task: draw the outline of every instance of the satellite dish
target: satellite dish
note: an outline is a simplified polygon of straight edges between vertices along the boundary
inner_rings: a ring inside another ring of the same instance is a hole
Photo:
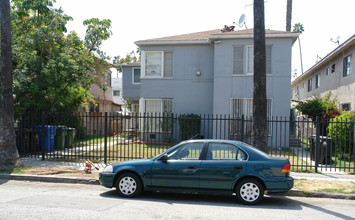
[[[246,21],[246,17],[245,14],[242,14],[239,19],[238,23],[237,24],[240,28],[241,27],[244,25],[247,30],[245,19]],[[232,23],[236,24],[235,22]]]
[[[337,43],[339,45],[340,36],[337,36],[336,39],[330,38],[330,41],[334,43]]]
[[[242,14],[239,19],[238,23],[238,27],[239,25],[240,27],[244,25],[242,24],[245,24],[245,14]]]

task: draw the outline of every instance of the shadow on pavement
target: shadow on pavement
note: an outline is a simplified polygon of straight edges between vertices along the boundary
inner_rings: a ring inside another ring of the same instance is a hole
[[[100,194],[101,198],[102,197],[113,199],[124,200],[134,200],[155,202],[159,203],[176,204],[189,204],[194,205],[198,204],[201,205],[231,207],[240,207],[253,209],[258,208],[274,209],[297,210],[301,210],[302,208],[300,204],[293,200],[282,196],[271,196],[273,197],[265,196],[264,199],[257,205],[245,205],[240,203],[235,196],[220,196],[212,195],[190,194],[165,193],[155,192],[145,192],[140,196],[136,198],[125,198],[119,197],[117,193],[113,190]]]

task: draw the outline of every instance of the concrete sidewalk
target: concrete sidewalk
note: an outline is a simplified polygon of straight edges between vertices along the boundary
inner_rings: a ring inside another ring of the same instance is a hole
[[[0,174],[0,179],[18,180],[27,181],[55,182],[58,183],[69,183],[92,184],[99,184],[99,180],[93,178],[75,177],[71,177],[52,175],[35,175],[13,174]],[[355,182],[355,175],[344,174],[334,173],[301,173],[291,172],[291,176],[296,179],[317,180],[340,181]],[[79,170],[84,170],[85,166],[84,162],[72,162],[50,161],[43,161],[39,158],[20,158],[25,166],[38,167],[43,167],[60,166],[73,168]],[[292,190],[287,193],[281,195],[286,196],[313,197],[324,198],[348,199],[355,200],[355,194],[347,194],[325,193],[316,193],[312,192],[308,193],[305,193],[299,190]],[[98,167],[100,172],[105,168],[106,164],[102,163],[94,163]]]

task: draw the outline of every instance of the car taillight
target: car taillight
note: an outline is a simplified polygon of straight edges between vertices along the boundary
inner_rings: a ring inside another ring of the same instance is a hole
[[[282,173],[290,173],[290,167],[291,167],[290,163],[288,163],[284,165],[282,169]]]

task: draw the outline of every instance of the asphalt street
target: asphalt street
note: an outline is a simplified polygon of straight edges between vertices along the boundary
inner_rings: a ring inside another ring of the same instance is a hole
[[[326,219],[355,219],[355,200],[349,200],[322,198],[290,197],[278,196],[266,197],[258,206],[248,206],[238,203],[234,197],[176,194],[150,193],[144,193],[141,197],[133,199],[126,199],[117,196],[114,190],[97,185],[19,181],[0,179],[0,219],[123,219],[165,219],[257,219]]]

